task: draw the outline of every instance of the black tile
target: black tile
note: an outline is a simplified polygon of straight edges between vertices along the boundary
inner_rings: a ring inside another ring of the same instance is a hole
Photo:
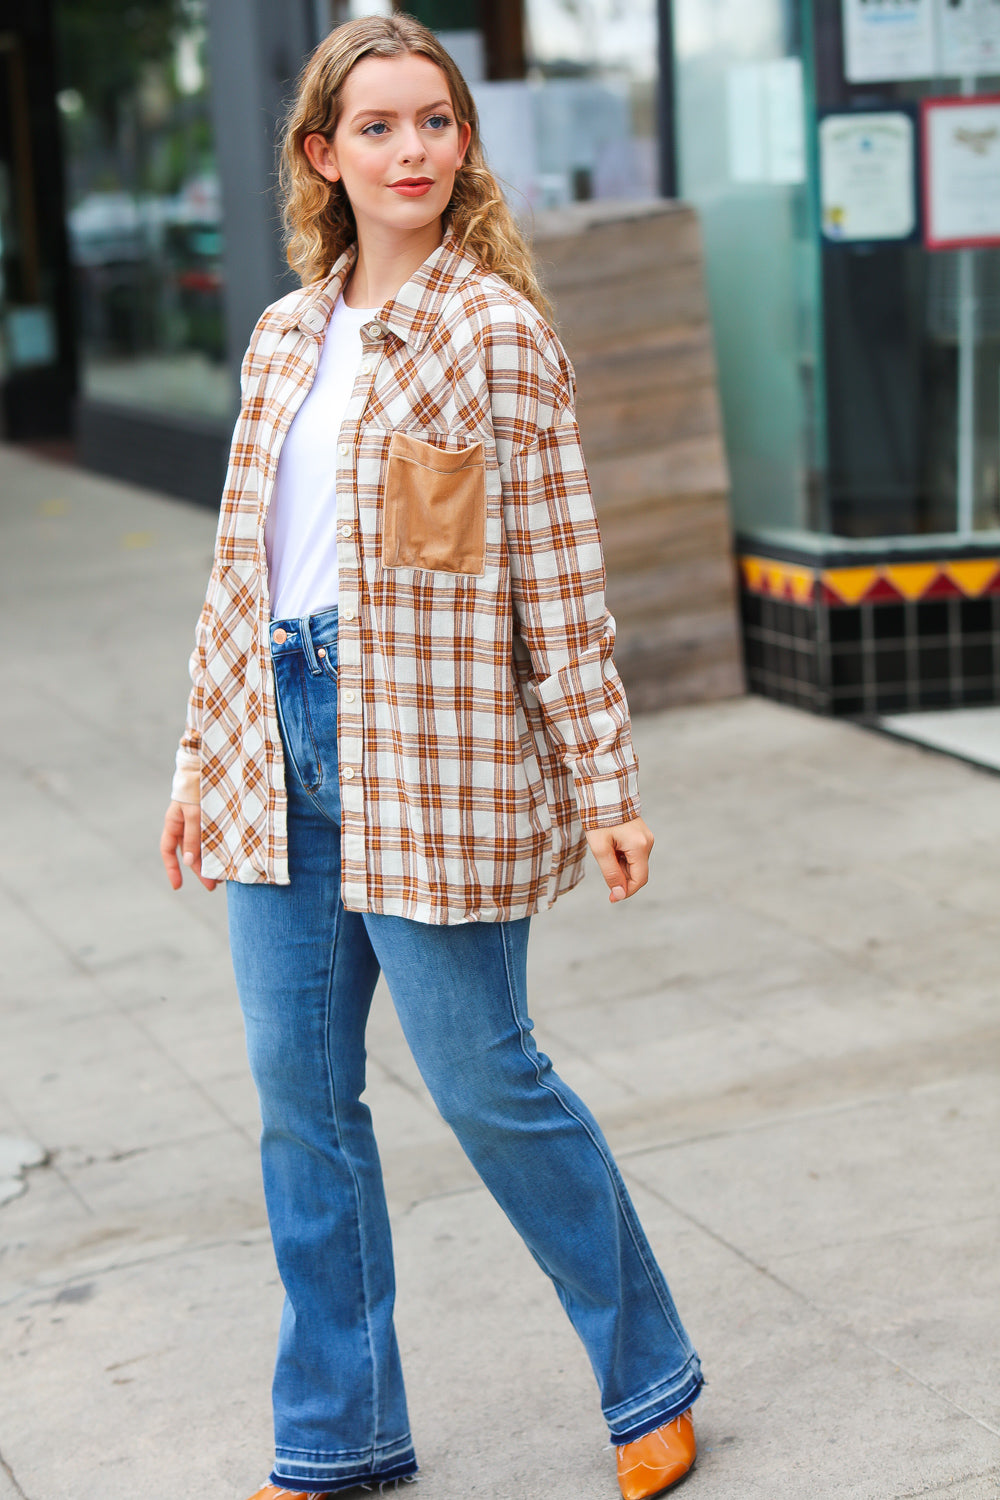
[[[834,714],[853,715],[862,714],[865,710],[864,696],[840,694],[834,693],[831,707]]]
[[[863,659],[859,649],[842,649],[832,654],[831,663],[831,679],[833,687],[837,689],[856,687],[861,685],[864,678]]]
[[[993,628],[991,600],[987,599],[962,601],[959,607],[960,627],[963,634],[989,633]]]
[[[906,613],[905,606],[901,604],[870,605],[872,621],[872,632],[876,640],[901,639],[906,636]]]
[[[988,678],[992,676],[994,651],[990,641],[978,644],[963,644],[961,651],[962,675],[966,678]]]
[[[846,608],[832,608],[828,610],[828,622],[829,638],[832,643],[856,642],[861,640],[862,630],[862,621],[860,609]]]
[[[947,601],[931,601],[917,604],[916,609],[918,634],[923,637],[947,634],[949,626],[949,613]]]
[[[796,622],[796,638],[801,642],[811,643],[815,641],[816,631],[815,611],[811,608],[800,608],[797,613]]]
[[[968,705],[991,704],[997,702],[996,690],[992,682],[981,682],[977,683],[963,683],[961,702]]]
[[[760,624],[761,618],[761,597],[744,590],[741,594],[741,612],[744,623],[749,626],[756,626]]]
[[[927,709],[948,707],[952,706],[953,696],[950,688],[938,686],[932,687],[925,687],[921,686],[918,690],[918,707]]]
[[[950,677],[950,650],[946,647],[933,647],[921,646],[918,652],[918,670],[919,678],[922,683],[945,680]]]
[[[775,629],[775,614],[776,604],[773,599],[765,597],[759,597],[760,611],[760,629],[771,632]]]
[[[875,677],[878,686],[899,684],[904,685],[907,680],[907,652],[902,649],[889,649],[881,648],[874,652]]]
[[[796,679],[801,684],[814,685],[816,680],[816,663],[815,652],[808,650],[800,649],[796,653]]]
[[[878,691],[876,695],[877,710],[881,713],[891,713],[905,711],[909,706],[909,694],[887,691]]]

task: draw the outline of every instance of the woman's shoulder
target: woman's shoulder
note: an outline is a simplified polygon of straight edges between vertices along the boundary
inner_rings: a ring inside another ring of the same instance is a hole
[[[313,282],[294,289],[264,308],[257,320],[254,331],[254,335],[267,331],[284,331],[295,324],[301,311],[315,296],[320,282]]]
[[[575,377],[569,358],[548,320],[527,296],[510,285],[502,276],[477,266],[463,280],[445,315],[449,336],[472,351],[489,388],[494,423],[498,438],[504,437],[516,448],[533,441],[539,431],[571,421],[575,407]]]
[[[544,316],[525,294],[519,291],[498,273],[487,269],[477,263],[472,263],[469,273],[462,281],[459,288],[463,306],[471,313],[477,313],[486,326],[500,328],[515,327],[523,329],[542,344],[555,339],[555,332]]]
[[[477,265],[461,284],[455,314],[472,325],[481,347],[494,357],[503,357],[504,351],[515,354],[521,366],[533,366],[559,384],[572,381],[572,371],[567,355],[557,334],[547,319],[525,294],[516,289],[500,275]]]

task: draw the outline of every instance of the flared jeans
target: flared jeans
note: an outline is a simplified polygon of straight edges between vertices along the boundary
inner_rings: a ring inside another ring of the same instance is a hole
[[[276,1458],[271,1482],[296,1490],[330,1493],[362,1482],[403,1477],[416,1469],[393,1319],[394,1277],[390,1227],[370,1113],[364,1102],[366,1021],[379,973],[383,971],[406,1039],[434,1102],[485,1184],[549,1277],[590,1358],[613,1442],[628,1442],[688,1409],[702,1385],[699,1363],[598,1124],[535,1044],[525,998],[528,920],[437,927],[397,917],[344,910],[340,896],[340,816],[336,744],[336,610],[304,619],[272,622],[271,641],[286,766],[290,885],[228,884],[230,940],[253,1075],[261,1101],[263,1183],[276,1258],[285,1293],[273,1387]]]

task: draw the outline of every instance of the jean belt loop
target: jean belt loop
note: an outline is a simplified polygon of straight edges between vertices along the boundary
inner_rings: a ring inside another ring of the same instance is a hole
[[[299,630],[303,652],[310,671],[314,675],[320,675],[323,670],[317,657],[311,633],[310,622],[311,616],[302,616],[299,621]]]

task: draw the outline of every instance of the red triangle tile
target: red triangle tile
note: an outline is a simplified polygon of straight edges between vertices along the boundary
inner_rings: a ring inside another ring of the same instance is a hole
[[[922,595],[922,599],[927,600],[958,597],[962,597],[962,591],[956,583],[946,573],[942,572],[935,579]]]
[[[902,594],[884,577],[879,577],[866,593],[862,601],[864,603],[902,602],[903,598]]]

